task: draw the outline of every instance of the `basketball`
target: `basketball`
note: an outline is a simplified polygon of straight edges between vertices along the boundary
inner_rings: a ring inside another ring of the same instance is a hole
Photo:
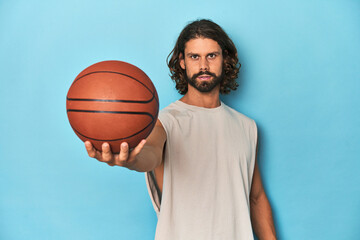
[[[127,142],[130,148],[134,148],[141,140],[146,138],[151,132],[157,120],[159,105],[158,95],[152,82],[148,76],[139,68],[131,64],[120,61],[103,61],[94,64],[83,70],[74,80],[67,94],[66,105],[67,114],[71,127],[79,138],[83,141],[90,141],[97,150],[101,151],[101,147],[104,142],[108,142],[113,153],[120,153],[120,143]]]

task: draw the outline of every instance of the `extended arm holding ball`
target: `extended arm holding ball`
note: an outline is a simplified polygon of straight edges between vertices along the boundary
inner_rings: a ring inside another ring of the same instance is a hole
[[[134,170],[141,172],[147,172],[153,170],[162,163],[162,159],[163,149],[166,139],[166,134],[164,129],[162,125],[158,119],[156,124],[150,135],[148,136],[146,140],[142,140],[131,152],[127,143],[123,142],[121,145],[119,154],[113,154],[108,143],[104,143],[102,146],[102,152],[96,150],[89,141],[85,141],[85,146],[89,156],[95,158],[99,161],[104,162],[111,166],[116,166],[114,165],[125,167],[129,169]]]

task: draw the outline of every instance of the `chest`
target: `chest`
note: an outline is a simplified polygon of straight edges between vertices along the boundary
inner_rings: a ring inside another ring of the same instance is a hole
[[[216,168],[219,163],[232,165],[250,161],[254,149],[252,145],[250,129],[240,121],[225,115],[221,116],[201,115],[203,116],[189,116],[177,119],[169,135],[168,143],[172,153],[172,161],[185,164],[191,168],[201,167],[211,164]]]

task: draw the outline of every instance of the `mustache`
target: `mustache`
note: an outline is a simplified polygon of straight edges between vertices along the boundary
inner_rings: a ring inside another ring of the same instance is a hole
[[[208,71],[200,71],[199,73],[195,74],[194,74],[192,78],[194,79],[202,75],[209,75],[215,77],[217,76],[213,73]]]

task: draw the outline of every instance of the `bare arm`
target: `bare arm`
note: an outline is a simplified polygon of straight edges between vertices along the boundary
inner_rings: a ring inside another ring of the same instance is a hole
[[[123,142],[121,145],[119,154],[113,154],[111,151],[108,143],[104,143],[102,146],[102,152],[96,150],[89,141],[85,142],[85,146],[89,156],[95,158],[99,161],[104,162],[111,166],[120,166],[128,168],[132,170],[143,172],[151,171],[161,164],[162,160],[162,156],[164,144],[166,140],[166,134],[164,129],[162,125],[158,119],[156,124],[150,135],[148,136],[146,140],[142,140],[132,151],[130,151],[127,143]]]
[[[259,240],[268,240],[276,239],[276,235],[272,215],[271,207],[268,200],[263,187],[260,174],[257,163],[255,160],[255,165],[250,196],[250,210],[251,218],[253,229],[255,233]]]

